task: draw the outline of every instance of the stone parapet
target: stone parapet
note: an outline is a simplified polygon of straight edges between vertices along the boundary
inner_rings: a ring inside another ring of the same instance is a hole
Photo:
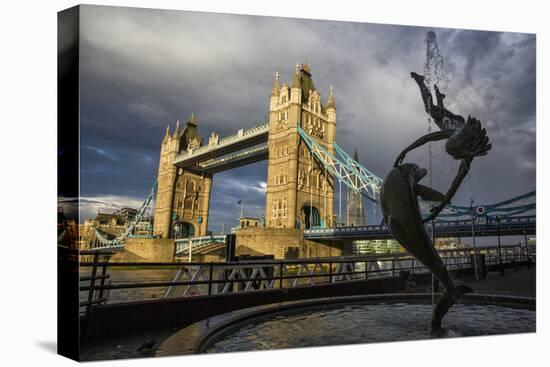
[[[345,247],[343,241],[314,241],[303,239],[303,231],[299,229],[289,228],[258,228],[257,227],[240,229],[236,231],[236,256],[249,255],[274,255],[275,259],[285,259],[302,258],[342,256]]]

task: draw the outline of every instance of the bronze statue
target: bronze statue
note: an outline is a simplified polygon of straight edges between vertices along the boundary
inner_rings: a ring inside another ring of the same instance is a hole
[[[440,93],[437,85],[433,85],[436,95],[437,104],[433,105],[433,98],[431,93],[424,82],[424,77],[412,71],[411,76],[419,86],[426,112],[431,116],[435,124],[442,130],[425,135],[414,142],[408,147],[401,152],[395,162],[394,167],[400,164],[403,160],[408,152],[429,142],[448,139],[445,147],[448,154],[456,160],[461,160],[458,172],[445,196],[445,199],[436,207],[432,208],[431,214],[423,222],[432,221],[451,200],[469,171],[471,163],[474,157],[486,155],[492,146],[489,142],[485,129],[481,127],[480,121],[469,116],[466,122],[463,116],[454,114],[446,109],[443,102],[445,95]]]
[[[491,148],[486,132],[477,119],[469,117],[466,123],[462,116],[456,115],[446,109],[443,104],[444,97],[435,85],[437,105],[433,105],[432,96],[424,82],[424,77],[414,73],[410,75],[416,80],[420,88],[426,111],[441,130],[425,135],[403,150],[396,160],[392,169],[384,181],[380,198],[384,220],[395,238],[409,253],[422,262],[443,285],[445,290],[433,311],[431,326],[434,331],[441,329],[441,320],[455,302],[466,293],[474,291],[466,286],[456,286],[427,233],[424,224],[436,217],[451,200],[467,173],[474,157],[486,155]],[[461,161],[457,175],[445,195],[433,189],[420,184],[419,181],[427,174],[426,170],[411,163],[401,164],[408,152],[428,142],[447,139],[446,150],[453,158]],[[423,219],[418,202],[418,196],[427,201],[440,202],[433,209],[427,218]]]
[[[428,172],[414,164],[407,163],[395,166],[385,179],[381,191],[381,206],[385,222],[388,226],[396,240],[412,255],[428,268],[445,287],[445,291],[435,308],[433,312],[431,325],[433,330],[437,332],[441,327],[441,320],[453,303],[464,294],[474,290],[466,286],[455,286],[453,281],[445,265],[436,251],[430,238],[426,232],[418,203],[418,196],[425,200],[436,201],[443,201],[445,196],[441,193],[418,183]]]

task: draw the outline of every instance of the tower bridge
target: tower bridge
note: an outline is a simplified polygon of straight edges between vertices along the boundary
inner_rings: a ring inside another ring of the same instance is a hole
[[[296,65],[292,83],[279,85],[279,74],[276,75],[269,101],[269,121],[260,123],[256,127],[238,130],[235,134],[221,138],[214,131],[205,144],[199,132],[196,118],[193,114],[182,131],[178,122],[173,134],[168,127],[162,144],[158,180],[158,191],[155,211],[154,234],[164,238],[175,238],[204,235],[207,231],[210,193],[213,174],[262,160],[268,160],[266,204],[265,208],[266,228],[301,229],[333,225],[334,181],[334,168],[323,165],[311,151],[311,146],[326,157],[335,155],[336,109],[332,87],[325,104],[313,81],[308,64]],[[306,133],[309,140],[303,140]]]
[[[358,201],[360,196],[366,196],[373,204],[378,202],[383,180],[361,164],[336,143],[337,113],[334,93],[331,85],[325,101],[315,86],[309,65],[297,63],[291,84],[281,83],[277,72],[269,100],[269,120],[222,138],[213,131],[205,143],[199,132],[197,119],[193,113],[183,128],[178,121],[172,133],[168,125],[161,145],[158,175],[152,191],[156,193],[156,200],[149,194],[139,213],[145,212],[145,207],[154,205],[154,223],[152,237],[161,240],[171,240],[177,255],[187,254],[194,247],[203,249],[218,248],[222,240],[212,237],[210,246],[207,234],[210,202],[213,174],[264,160],[268,162],[266,184],[265,227],[246,228],[237,231],[237,253],[252,253],[271,254],[280,259],[291,256],[308,257],[338,256],[348,253],[350,240],[359,239],[388,238],[390,234],[385,225],[366,225],[360,214],[364,209],[362,205],[354,204],[353,213],[347,211],[346,219],[347,227],[342,227],[342,212],[335,216],[334,205],[336,179],[341,192],[342,183],[348,188],[348,200]],[[435,227],[436,236],[467,236],[467,232],[471,233],[472,218],[487,218],[486,222],[477,224],[479,235],[510,234],[534,234],[536,230],[535,193],[531,192],[496,204],[473,207],[449,206],[439,215]],[[96,233],[97,248],[120,248],[137,223],[130,223],[122,236],[102,240],[100,232]],[[421,202],[421,207],[428,212],[430,204]],[[498,226],[493,220],[499,217]]]

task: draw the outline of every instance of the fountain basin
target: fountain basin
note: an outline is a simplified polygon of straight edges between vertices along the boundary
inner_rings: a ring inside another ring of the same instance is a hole
[[[462,302],[453,306],[443,321],[443,331],[437,335],[432,334],[429,327],[432,307],[431,303],[432,295],[427,293],[416,294],[388,294],[332,298],[258,307],[251,310],[243,310],[236,315],[206,320],[181,330],[167,339],[160,347],[157,356],[167,355],[262,350],[412,340],[448,337],[458,337],[536,332],[535,298],[480,294],[469,294],[463,298]]]

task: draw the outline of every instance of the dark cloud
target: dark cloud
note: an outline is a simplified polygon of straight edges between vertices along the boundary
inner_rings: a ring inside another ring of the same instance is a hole
[[[382,178],[401,149],[426,131],[428,125],[417,87],[409,76],[410,71],[422,72],[425,58],[425,35],[429,28],[373,24],[126,8],[83,6],[81,28],[81,171],[81,194],[87,197],[117,196],[136,199],[145,197],[156,176],[160,143],[167,125],[186,120],[192,111],[197,114],[200,131],[205,138],[214,130],[222,136],[267,120],[268,102],[275,71],[279,71],[283,82],[291,83],[295,62],[309,60],[315,84],[325,99],[331,83],[334,87],[338,113],[337,142],[350,153],[356,145],[362,163]],[[450,82],[446,91],[449,108],[458,114],[475,116],[482,120],[495,147],[489,155],[474,162],[471,176],[459,192],[455,202],[465,203],[470,195],[486,202],[493,202],[535,189],[535,35],[444,29],[435,29]],[[239,210],[237,200],[245,200],[245,215],[263,215],[265,196],[261,189],[267,173],[266,164],[262,163],[215,175],[212,202],[211,230],[219,231],[223,223],[233,224]],[[441,188],[448,184],[456,168],[455,162],[442,157],[442,147],[434,146],[433,184]],[[411,157],[427,165],[427,151],[421,151]]]

